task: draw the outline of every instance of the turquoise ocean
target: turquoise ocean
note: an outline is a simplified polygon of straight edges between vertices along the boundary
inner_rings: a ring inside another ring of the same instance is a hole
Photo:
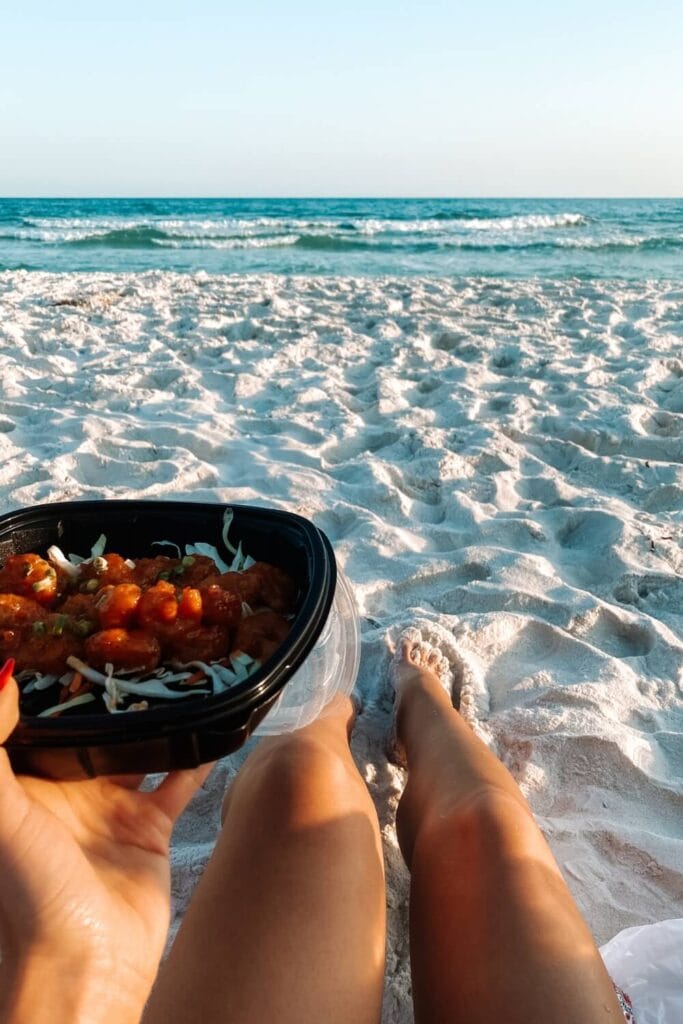
[[[157,269],[192,272],[363,275],[478,276],[517,279],[536,277],[562,278],[683,279],[683,200],[467,199],[0,199],[0,270],[93,271],[121,272]]]

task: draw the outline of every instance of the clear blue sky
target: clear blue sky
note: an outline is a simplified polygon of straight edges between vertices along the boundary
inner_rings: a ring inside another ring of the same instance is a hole
[[[253,0],[238,5],[228,0],[122,0],[118,4],[48,0],[5,0],[0,21],[0,195],[574,195],[679,195],[683,192],[683,4],[670,0],[570,0],[566,3],[535,0],[422,0],[348,0],[339,4],[298,0]]]

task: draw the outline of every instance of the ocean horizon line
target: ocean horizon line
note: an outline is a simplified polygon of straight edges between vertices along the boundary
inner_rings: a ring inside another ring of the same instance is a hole
[[[32,193],[0,194],[0,201],[26,201],[30,200],[51,201],[141,201],[149,200],[166,201],[223,201],[227,202],[242,201],[330,201],[334,202],[353,201],[404,201],[408,202],[449,201],[503,202],[508,201],[561,201],[592,202],[683,201],[683,195],[656,194],[640,195],[593,194],[589,195],[573,194],[502,194],[496,195],[474,194],[426,194],[422,195],[406,194],[298,194],[294,193],[270,194],[178,194],[146,193],[132,194]]]

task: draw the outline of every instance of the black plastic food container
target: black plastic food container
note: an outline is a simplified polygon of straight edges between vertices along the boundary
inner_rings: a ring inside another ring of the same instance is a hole
[[[312,523],[291,513],[249,506],[158,501],[117,500],[64,502],[24,509],[0,517],[0,566],[13,554],[33,552],[43,555],[51,544],[86,557],[99,535],[106,534],[107,549],[134,559],[163,553],[165,549],[151,546],[154,541],[171,541],[182,547],[199,542],[213,544],[226,561],[232,560],[222,541],[224,514],[228,508],[234,513],[229,540],[257,561],[266,561],[286,571],[299,585],[296,613],[288,637],[276,653],[249,678],[223,693],[119,715],[103,713],[53,718],[24,717],[4,744],[15,772],[62,779],[76,779],[110,774],[162,772],[174,769],[193,767],[233,752],[243,744],[269,710],[287,682],[315,645],[330,611],[336,587],[336,563],[329,541]]]

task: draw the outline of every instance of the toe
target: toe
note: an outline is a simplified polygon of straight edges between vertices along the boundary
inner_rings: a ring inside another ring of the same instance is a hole
[[[463,661],[457,649],[454,635],[435,622],[419,620],[417,625],[407,627],[397,638],[395,654],[391,663],[389,678],[396,693],[405,686],[410,686],[415,676],[421,672],[426,672],[436,677],[443,688],[449,695],[454,706],[459,707],[463,668]]]
[[[433,648],[428,649],[427,660],[427,664],[430,669],[434,669],[439,666],[440,662],[442,661],[442,657],[439,651]]]

